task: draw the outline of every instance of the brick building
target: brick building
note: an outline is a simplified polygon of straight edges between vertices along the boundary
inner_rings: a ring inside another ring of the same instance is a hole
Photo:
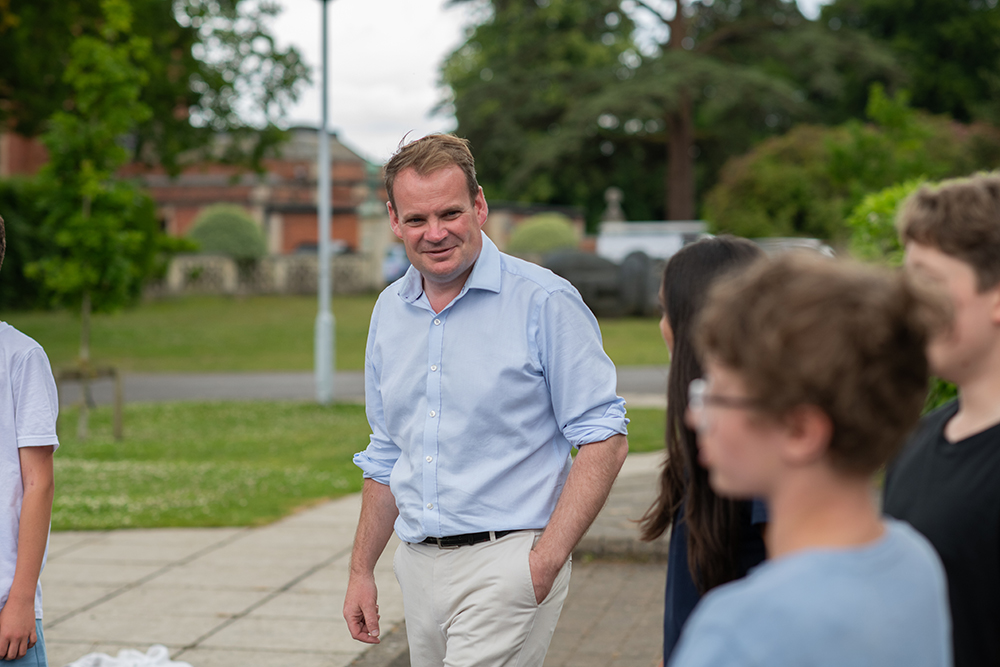
[[[314,128],[294,127],[289,130],[289,140],[280,147],[280,156],[263,159],[264,174],[250,173],[222,164],[204,163],[190,166],[173,179],[161,169],[146,169],[132,164],[124,173],[139,178],[155,201],[166,231],[175,236],[185,235],[203,208],[214,203],[230,203],[244,207],[263,228],[270,254],[288,254],[300,249],[314,249],[318,243],[317,214],[318,131]],[[368,198],[370,184],[368,162],[340,142],[334,134],[330,134],[332,217],[331,236],[338,244],[355,251],[359,248],[360,232],[358,206]]]

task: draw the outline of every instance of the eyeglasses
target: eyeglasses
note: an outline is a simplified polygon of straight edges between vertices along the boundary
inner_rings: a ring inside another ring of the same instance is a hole
[[[748,397],[727,396],[709,393],[709,383],[701,377],[690,382],[688,393],[688,407],[700,431],[704,429],[705,423],[704,419],[706,406],[714,406],[733,409],[753,409],[759,407],[759,401]]]

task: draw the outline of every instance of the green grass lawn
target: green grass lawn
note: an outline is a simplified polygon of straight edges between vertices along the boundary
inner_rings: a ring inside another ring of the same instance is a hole
[[[111,315],[95,315],[92,319],[91,356],[95,363],[112,363],[127,372],[227,372],[312,370],[316,302],[313,297],[297,296],[220,297],[194,296],[146,303],[136,308]],[[608,355],[619,365],[666,364],[668,359],[655,318],[602,319],[601,326]],[[79,343],[79,317],[74,313],[59,311],[5,313],[1,318],[41,343],[56,368],[70,365],[77,358]],[[362,370],[365,344],[375,295],[339,296],[332,301],[336,325],[336,360],[339,370]]]
[[[165,372],[288,371],[312,369],[315,319],[317,307],[315,298],[302,296],[262,296],[241,298],[206,296],[193,296],[145,303],[136,308],[109,315],[96,315],[92,317],[91,357],[97,363],[113,363],[126,372]],[[66,311],[6,313],[2,319],[37,340],[45,349],[54,367],[68,366],[78,357],[80,316]],[[363,369],[365,343],[375,296],[341,296],[332,301],[336,325],[336,360],[339,370]]]
[[[352,455],[367,446],[369,431],[363,407],[354,405],[323,407],[309,403],[271,402],[128,404],[125,409],[125,441],[115,442],[112,437],[110,408],[99,408],[91,414],[91,437],[84,443],[75,438],[76,409],[67,410],[60,418],[62,446],[55,457],[56,487],[52,524],[54,530],[81,530],[132,527],[217,526],[259,525],[278,519],[297,508],[361,489],[361,472],[352,464]],[[631,451],[652,451],[663,447],[664,412],[660,409],[629,410]]]

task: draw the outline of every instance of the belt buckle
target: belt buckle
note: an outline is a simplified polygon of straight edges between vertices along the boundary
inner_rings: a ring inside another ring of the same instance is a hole
[[[452,544],[447,544],[443,543],[443,538],[435,538],[439,549],[457,549],[464,545],[460,543]]]

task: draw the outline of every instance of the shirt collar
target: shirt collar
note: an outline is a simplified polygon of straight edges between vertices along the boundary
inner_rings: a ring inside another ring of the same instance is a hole
[[[480,254],[474,265],[471,273],[460,295],[471,289],[479,289],[499,293],[501,284],[501,253],[487,235],[481,231],[482,247]],[[405,274],[401,285],[398,291],[400,298],[409,303],[413,303],[423,294],[422,279],[418,270],[411,265]]]

